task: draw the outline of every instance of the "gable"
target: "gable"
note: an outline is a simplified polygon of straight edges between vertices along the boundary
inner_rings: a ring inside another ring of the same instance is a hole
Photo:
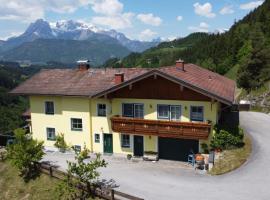
[[[150,76],[146,78],[133,83],[119,89],[108,94],[107,93],[107,98],[126,98],[149,99],[155,99],[172,100],[176,100],[199,101],[210,101],[211,98],[185,87],[183,87],[179,84],[178,84],[158,75],[154,76]]]

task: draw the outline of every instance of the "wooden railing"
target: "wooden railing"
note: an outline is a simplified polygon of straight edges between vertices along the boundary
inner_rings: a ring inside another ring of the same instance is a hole
[[[154,120],[138,119],[134,118],[130,118],[115,116],[111,118],[112,126],[113,131],[127,134],[150,135],[154,135],[162,137],[178,138],[189,139],[207,139],[209,135],[211,128],[211,124],[202,122],[180,122],[176,121]]]

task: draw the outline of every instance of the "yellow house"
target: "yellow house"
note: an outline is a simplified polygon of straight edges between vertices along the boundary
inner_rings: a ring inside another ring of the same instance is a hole
[[[187,160],[187,156],[191,151],[195,153],[200,151],[200,143],[209,141],[213,132],[213,126],[218,123],[224,109],[230,107],[234,101],[235,82],[231,80],[193,64],[187,64],[180,60],[173,66],[154,69],[134,68],[104,69],[93,69],[86,63],[82,63],[75,69],[59,69],[43,70],[14,89],[11,93],[21,95],[27,95],[30,99],[30,103],[33,137],[44,142],[46,147],[53,147],[55,142],[55,136],[60,133],[64,133],[66,142],[70,145],[81,149],[85,144],[92,152],[123,154],[131,154],[135,156],[142,156],[146,151],[156,152],[161,159]]]

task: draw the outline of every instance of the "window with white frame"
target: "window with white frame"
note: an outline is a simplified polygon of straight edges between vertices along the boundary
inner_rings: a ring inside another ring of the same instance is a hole
[[[121,134],[121,146],[124,148],[130,148],[130,135],[125,134]]]
[[[46,101],[45,104],[45,114],[48,114],[53,115],[54,113],[54,102],[52,101]]]
[[[71,118],[71,130],[80,131],[82,131],[83,126],[82,123],[82,119],[78,118]]]
[[[190,120],[193,121],[201,121],[201,123],[204,119],[203,114],[204,116],[203,110],[203,106],[191,106],[190,113]]]
[[[122,116],[126,117],[143,118],[144,118],[144,105],[140,103],[123,103],[122,106]]]
[[[181,116],[181,106],[179,105],[170,105],[160,104],[158,105],[157,106],[157,111],[158,119],[162,119],[175,120],[180,120]]]
[[[100,143],[100,134],[97,134],[96,132],[95,137],[95,143]]]
[[[97,112],[98,116],[106,116],[106,104],[97,104]]]
[[[47,140],[54,141],[56,140],[55,129],[56,128],[46,128]]]

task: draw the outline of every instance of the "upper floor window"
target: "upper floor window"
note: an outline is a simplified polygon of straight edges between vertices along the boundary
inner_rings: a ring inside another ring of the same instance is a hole
[[[56,128],[46,128],[47,140],[55,141],[56,140],[55,129]]]
[[[179,105],[159,105],[157,106],[157,110],[158,118],[161,119],[176,120],[180,120],[181,116],[181,106]]]
[[[122,106],[122,116],[126,117],[143,118],[144,118],[144,105],[142,104],[127,103],[123,103]]]
[[[78,118],[71,118],[71,130],[80,131],[82,131],[83,126],[82,123],[82,119]]]
[[[203,114],[204,116],[203,110],[203,106],[191,106],[190,115],[190,120],[193,121],[203,121],[204,119]]]
[[[121,146],[124,148],[130,148],[130,135],[121,134]]]
[[[97,104],[97,112],[98,116],[106,116],[106,104]]]
[[[45,104],[45,114],[54,114],[54,102],[52,101],[46,101]]]

